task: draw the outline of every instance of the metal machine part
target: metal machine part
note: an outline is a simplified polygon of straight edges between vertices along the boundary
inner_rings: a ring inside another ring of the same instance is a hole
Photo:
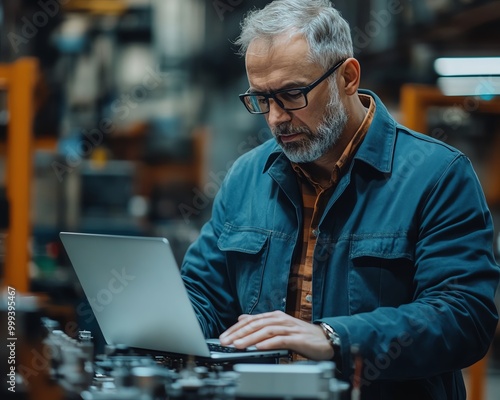
[[[275,398],[298,399],[316,399],[335,400],[340,399],[340,395],[348,389],[348,385],[340,382],[334,378],[335,366],[334,362],[324,362],[315,363],[301,362],[286,365],[272,364],[236,364],[233,370],[239,374],[236,390],[237,398]]]
[[[238,364],[203,364],[193,358],[171,354],[150,354],[120,346],[106,346],[105,353],[94,356],[91,331],[80,331],[77,339],[71,338],[59,329],[57,325],[45,319],[44,323],[47,333],[44,343],[51,357],[50,368],[50,377],[62,387],[66,395],[65,400],[175,400],[191,400],[299,399],[337,400],[346,399],[349,385],[336,379],[334,374],[336,365],[332,362],[300,362],[289,364],[262,364],[258,363]]]

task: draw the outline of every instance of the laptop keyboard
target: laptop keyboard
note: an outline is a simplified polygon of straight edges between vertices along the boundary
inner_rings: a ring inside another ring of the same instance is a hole
[[[234,347],[227,346],[223,346],[219,344],[213,343],[208,343],[209,350],[213,352],[232,353],[245,352],[248,350],[244,349],[238,349]]]

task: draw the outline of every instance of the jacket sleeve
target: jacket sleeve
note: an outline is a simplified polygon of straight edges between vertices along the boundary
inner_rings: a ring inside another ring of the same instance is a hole
[[[414,297],[412,302],[395,307],[382,307],[360,314],[322,319],[338,332],[342,340],[342,373],[348,377],[353,373],[350,353],[352,346],[356,346],[363,361],[364,369],[363,376],[364,380],[380,380],[417,379],[432,376],[467,367],[482,358],[488,349],[494,334],[498,319],[494,298],[499,279],[499,268],[493,257],[493,230],[491,217],[479,182],[468,159],[458,154],[437,179],[417,215],[418,234],[415,251]]]
[[[225,254],[218,247],[217,243],[224,225],[225,214],[225,195],[228,179],[231,172],[229,172],[214,200],[211,219],[203,226],[199,236],[186,252],[181,269],[181,273],[190,298],[197,315],[203,331],[206,337],[216,337],[230,326],[236,322],[241,310],[226,275],[227,271]]]

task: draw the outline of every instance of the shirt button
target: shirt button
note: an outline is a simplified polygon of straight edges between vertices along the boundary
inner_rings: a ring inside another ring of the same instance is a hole
[[[305,300],[309,303],[313,302],[312,301],[312,296],[313,295],[310,294],[306,295]]]

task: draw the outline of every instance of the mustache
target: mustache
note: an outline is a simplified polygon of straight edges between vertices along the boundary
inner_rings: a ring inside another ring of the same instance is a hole
[[[276,137],[289,135],[301,133],[306,134],[304,135],[309,136],[313,135],[309,128],[301,126],[294,126],[290,124],[286,123],[288,124],[283,124],[276,127],[272,130],[273,135]]]

